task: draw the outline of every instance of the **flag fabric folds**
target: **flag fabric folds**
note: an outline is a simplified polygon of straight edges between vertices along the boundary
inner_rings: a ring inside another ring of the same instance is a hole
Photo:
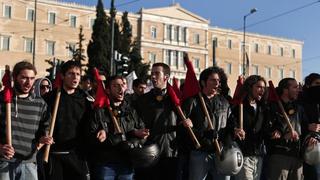
[[[233,97],[230,103],[234,105],[238,105],[241,104],[244,97],[243,96],[245,95],[241,94],[241,90],[243,85],[243,80],[242,76],[239,76],[237,82],[236,89],[235,89]]]
[[[272,81],[271,80],[267,83],[269,83],[269,90],[268,101],[271,102],[275,102],[280,100],[280,99],[277,93]]]
[[[110,102],[108,96],[106,94],[105,90],[103,86],[103,83],[100,77],[98,70],[95,67],[93,70],[93,74],[95,79],[97,82],[97,87],[95,99],[93,106],[97,108],[102,108],[106,106],[108,107],[110,106]]]
[[[201,91],[201,89],[198,81],[192,64],[188,57],[188,56],[185,55],[184,58],[184,62],[187,68],[187,71],[185,81],[182,92],[182,100],[184,100],[197,94]]]
[[[176,94],[172,86],[168,83],[167,84],[167,91],[171,99],[171,100],[174,104],[174,105],[178,106],[182,105],[180,103],[180,100]]]
[[[2,79],[2,81],[4,88],[3,92],[4,96],[4,102],[6,103],[10,103],[12,102],[13,90],[11,83],[10,72],[9,70],[5,70],[5,73]]]

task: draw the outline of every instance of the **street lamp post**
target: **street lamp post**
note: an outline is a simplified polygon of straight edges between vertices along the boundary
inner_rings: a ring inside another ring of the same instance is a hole
[[[243,69],[243,76],[245,76],[246,72],[246,64],[245,60],[246,56],[246,46],[245,48],[246,40],[245,41],[246,33],[246,18],[250,15],[256,12],[257,10],[258,9],[254,8],[250,10],[250,13],[246,14],[243,18],[243,43],[242,48],[243,46],[242,50],[243,54],[243,63],[242,61]]]
[[[115,17],[115,13],[114,0],[111,0],[111,13],[110,11],[111,15],[111,47],[110,58],[111,56],[110,65],[110,75],[114,75],[115,74],[114,69],[115,68],[114,65],[115,65],[114,62],[114,29]]]

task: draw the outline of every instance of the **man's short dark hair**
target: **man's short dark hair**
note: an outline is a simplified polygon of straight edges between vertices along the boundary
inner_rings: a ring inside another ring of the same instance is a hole
[[[93,82],[93,80],[91,76],[86,75],[82,77],[81,80],[83,82],[89,80],[91,82]]]
[[[306,86],[310,86],[314,81],[320,79],[320,74],[316,73],[313,73],[309,74],[309,75],[305,77],[305,84]]]
[[[146,84],[146,82],[142,79],[137,79],[133,80],[132,88],[133,87],[137,87],[141,84]]]
[[[13,77],[17,77],[22,70],[26,70],[25,69],[34,71],[35,76],[37,74],[36,67],[35,69],[34,65],[27,61],[21,61],[17,63],[16,63],[13,69],[12,74]]]
[[[119,79],[123,80],[123,77],[118,75],[112,75],[114,76],[109,76],[105,82],[107,90],[108,89],[110,89],[111,83],[113,81],[117,79]]]
[[[280,96],[283,94],[284,89],[288,89],[290,85],[291,80],[292,81],[296,81],[296,79],[292,78],[285,78],[283,79],[278,83],[277,92]]]
[[[77,68],[81,69],[81,64],[79,62],[71,60],[70,60],[66,62],[61,65],[61,71],[60,71],[62,75],[66,75],[65,74],[68,70],[73,68]]]
[[[167,64],[160,62],[156,63],[155,62],[152,66],[152,69],[154,67],[158,67],[159,66],[163,68],[163,71],[164,75],[170,76],[170,72],[171,74],[170,69],[170,68]]]

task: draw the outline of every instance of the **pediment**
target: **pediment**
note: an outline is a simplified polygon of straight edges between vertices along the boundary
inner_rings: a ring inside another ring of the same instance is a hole
[[[197,15],[183,8],[178,4],[177,4],[167,7],[158,8],[144,9],[141,10],[142,13],[155,15],[165,17],[173,18],[183,20],[209,24],[210,23],[209,20],[208,20]]]

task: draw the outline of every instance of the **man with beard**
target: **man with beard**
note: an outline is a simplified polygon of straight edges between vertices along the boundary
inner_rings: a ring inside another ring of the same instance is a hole
[[[264,78],[258,75],[251,75],[245,80],[240,93],[243,98],[243,128],[241,129],[239,125],[239,106],[235,106],[232,110],[235,125],[234,126],[234,137],[236,138],[244,157],[243,167],[240,171],[235,177],[236,180],[250,179],[255,180],[259,180],[262,171],[263,157],[265,153],[265,148],[263,138],[265,134],[265,127],[267,127],[266,111],[266,107],[264,103],[263,98],[265,91],[266,82]]]
[[[272,125],[270,135],[270,147],[268,148],[269,152],[268,169],[268,174],[267,172],[268,179],[282,179],[299,180],[303,179],[302,170],[301,145],[301,140],[303,136],[306,132],[307,126],[307,119],[304,111],[302,107],[298,105],[296,101],[298,97],[299,90],[297,81],[293,78],[284,78],[278,83],[277,91],[284,109],[288,116],[293,128],[292,133],[285,122],[284,116],[282,115],[278,104],[270,104],[270,122]]]
[[[50,137],[46,137],[45,135],[48,128],[50,115],[47,111],[47,106],[43,99],[37,96],[31,91],[35,80],[36,70],[34,66],[31,63],[24,61],[18,63],[14,66],[12,74],[14,82],[14,92],[11,110],[12,146],[6,143],[5,118],[5,105],[3,97],[3,92],[0,96],[1,97],[0,102],[0,148],[0,180],[37,180],[36,152],[45,144],[52,144],[54,140]]]
[[[72,179],[83,180],[87,180],[89,174],[86,162],[84,159],[85,152],[88,147],[85,141],[90,112],[91,110],[91,106],[84,91],[78,88],[80,80],[80,73],[81,65],[75,61],[68,61],[61,66],[61,75],[62,83],[60,100],[53,134],[53,138],[55,142],[51,147],[47,171],[47,180],[67,180]],[[57,90],[54,90],[45,97],[50,108],[52,111],[55,101]]]
[[[125,89],[123,79],[121,76],[112,76],[107,79],[106,86],[106,91],[110,100],[111,113],[108,109],[108,107],[99,109],[95,109],[94,117],[92,119],[90,130],[90,141],[92,144],[89,156],[91,168],[91,177],[96,180],[105,179],[114,179],[131,180],[133,177],[133,168],[127,155],[126,149],[127,147],[124,141],[134,139],[142,140],[147,138],[149,134],[149,130],[144,128],[144,124],[138,116],[135,110],[130,106],[130,102],[124,101],[124,95]],[[115,118],[120,128],[121,132],[115,131],[116,127],[112,118]]]
[[[147,142],[152,143],[157,143],[160,148],[160,159],[158,163],[153,167],[149,169],[142,170],[138,175],[137,179],[157,180],[170,179],[176,179],[177,167],[177,151],[176,132],[178,123],[177,122],[176,108],[170,98],[167,92],[167,85],[170,75],[170,68],[167,64],[161,63],[156,63],[152,65],[151,74],[151,78],[154,88],[150,91],[139,98],[137,103],[138,107],[138,112],[140,116],[141,116],[146,128],[150,129],[150,135],[147,140]],[[192,121],[188,120],[189,121],[182,121],[185,126],[190,126]]]

